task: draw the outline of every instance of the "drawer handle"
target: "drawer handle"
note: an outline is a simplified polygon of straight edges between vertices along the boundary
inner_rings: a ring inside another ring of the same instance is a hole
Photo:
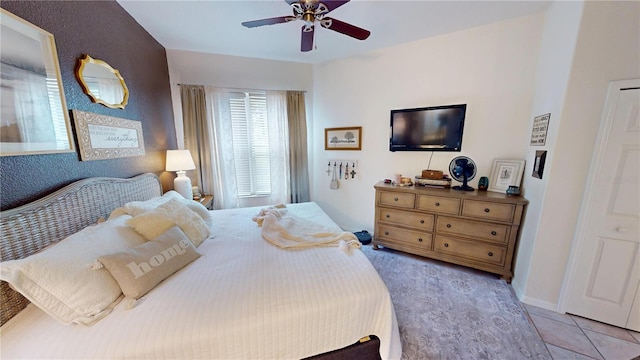
[[[398,202],[396,201],[400,200],[396,197],[395,199],[394,197],[394,201]]]
[[[451,228],[453,226],[451,224],[447,224],[446,226],[447,228]]]
[[[491,234],[491,235],[496,236],[497,234],[497,232],[496,231],[492,231]]]
[[[490,211],[490,209],[489,208],[485,208],[484,211],[484,212],[489,213]]]
[[[493,256],[493,253],[492,252],[488,252],[488,256],[491,257]]]
[[[388,233],[390,232],[386,231],[383,233],[388,236],[390,234]]]
[[[388,214],[386,214],[386,218],[390,218],[390,215]]]
[[[424,224],[425,222],[422,218],[420,221],[421,224]]]
[[[435,206],[440,206],[440,204],[441,203],[437,202],[436,201]]]
[[[449,244],[448,243],[444,243],[444,247],[449,247]]]
[[[418,238],[418,241],[421,242],[424,240],[422,238]]]

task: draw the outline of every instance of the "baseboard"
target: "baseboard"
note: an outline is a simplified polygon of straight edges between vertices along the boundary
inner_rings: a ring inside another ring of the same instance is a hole
[[[537,307],[556,312],[558,312],[558,304],[529,297],[524,296],[526,297],[521,298],[520,301],[528,305],[532,305]]]
[[[545,301],[525,296],[523,290],[520,286],[518,282],[514,281],[511,284],[515,294],[519,300],[521,302],[525,304],[531,305],[556,312],[558,312],[558,304]]]

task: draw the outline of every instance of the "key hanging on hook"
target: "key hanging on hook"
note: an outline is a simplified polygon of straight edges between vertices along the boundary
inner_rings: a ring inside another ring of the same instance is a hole
[[[326,171],[328,176],[331,176],[331,170],[330,168],[331,164],[329,160],[328,165],[327,171]]]
[[[344,178],[346,181],[349,177],[349,166],[348,161],[346,164]]]

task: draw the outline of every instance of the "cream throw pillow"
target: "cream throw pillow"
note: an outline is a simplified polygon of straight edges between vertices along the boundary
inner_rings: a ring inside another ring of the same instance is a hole
[[[155,239],[125,251],[99,257],[98,260],[111,274],[115,278],[126,297],[132,299],[137,299],[144,295],[169,276],[201,256],[186,236],[178,227],[173,226]]]
[[[123,215],[116,218],[84,229],[34,255],[19,260],[3,261],[0,267],[0,279],[6,281],[16,290],[49,315],[66,324],[74,323],[88,325],[92,324],[107,315],[121,298],[122,293],[118,284],[106,269],[95,271],[90,269],[96,258],[145,243],[145,239],[124,223],[132,217]]]
[[[178,225],[191,242],[197,247],[210,235],[210,229],[201,217],[196,213],[191,210],[180,200],[174,199],[162,204],[156,209],[144,212],[139,215],[132,218],[127,223],[148,240],[154,239],[174,225]]]
[[[185,199],[184,197],[175,191],[171,190],[164,194],[163,196],[144,201],[136,201],[128,203],[124,206],[116,209],[111,213],[110,218],[123,214],[128,214],[132,216],[137,216],[147,211],[151,211],[164,204],[172,200],[175,200],[183,203],[191,210],[198,214],[205,222],[210,227],[213,221],[210,211],[203,205],[197,201]]]

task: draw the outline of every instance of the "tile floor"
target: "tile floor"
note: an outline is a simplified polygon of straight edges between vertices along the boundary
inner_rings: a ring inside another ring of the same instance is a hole
[[[525,304],[525,308],[532,323],[545,343],[554,360],[582,359],[587,360],[595,359],[606,360],[619,360],[640,359],[640,333],[612,326],[595,321],[568,314],[561,314],[548,310]]]

